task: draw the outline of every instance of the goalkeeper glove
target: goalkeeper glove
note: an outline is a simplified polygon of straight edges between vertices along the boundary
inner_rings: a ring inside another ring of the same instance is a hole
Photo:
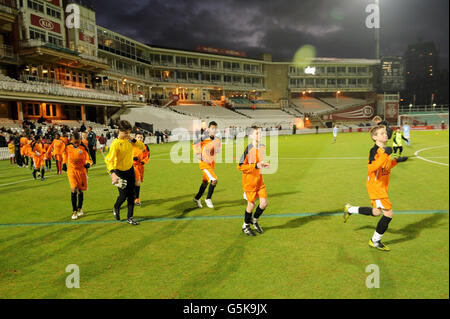
[[[385,147],[384,149],[386,153],[386,154],[390,155],[394,152],[393,151],[392,147]]]
[[[62,169],[63,171],[67,171],[67,164],[63,164]]]
[[[117,183],[115,185],[114,183],[112,184],[121,189],[125,189],[127,186],[127,181],[123,179],[122,180],[119,176]]]
[[[86,169],[90,168],[90,164],[88,163],[87,162],[84,166]]]
[[[138,161],[138,157],[133,157],[133,161]]]
[[[141,165],[145,165],[145,162],[141,161],[140,163]]]

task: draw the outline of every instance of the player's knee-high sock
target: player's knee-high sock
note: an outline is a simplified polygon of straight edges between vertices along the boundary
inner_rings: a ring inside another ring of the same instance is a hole
[[[196,200],[199,200],[203,195],[208,185],[207,183],[202,183],[200,187],[199,191],[195,197]]]
[[[73,210],[71,211],[76,212],[77,210],[77,194],[76,192],[74,193],[71,192],[71,198],[72,206]]]
[[[403,147],[401,147],[403,146],[399,147],[399,155],[401,156],[403,151]]]
[[[78,195],[78,203],[77,208],[78,210],[82,209],[83,204],[84,194],[85,193],[81,192]]]
[[[359,214],[369,216],[373,216],[373,209],[369,207],[359,207],[354,206],[350,207],[349,210],[348,210],[350,214]]]
[[[41,179],[43,179],[44,178],[45,170],[43,166],[41,169]]]
[[[217,185],[210,184],[208,191],[207,199],[211,199],[212,196],[215,188],[216,186]]]
[[[253,220],[254,222],[258,220],[259,217],[263,214],[264,210],[260,208],[259,204],[254,214],[253,219],[255,220]]]
[[[383,215],[379,221],[377,225],[377,227],[372,238],[372,242],[376,242],[380,241],[382,237],[388,228],[390,222],[393,219]]]
[[[248,213],[246,209],[245,211],[244,220],[243,228],[244,228],[251,224],[252,222],[252,212]]]
[[[136,199],[139,199],[140,193],[140,186],[135,186],[135,195]]]
[[[36,179],[36,177],[37,171],[35,170],[34,169],[32,174],[34,179]]]

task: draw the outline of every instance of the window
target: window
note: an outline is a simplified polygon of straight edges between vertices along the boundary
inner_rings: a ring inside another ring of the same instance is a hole
[[[60,47],[64,47],[63,42],[63,38],[60,36],[54,35],[49,33],[48,38],[48,42]]]
[[[44,13],[44,8],[43,3],[37,1],[29,0],[28,1],[28,8],[32,9],[39,12]]]
[[[58,19],[61,19],[61,13],[59,9],[54,8],[50,7],[47,3],[47,15]]]
[[[186,65],[186,57],[178,57],[177,55],[176,60],[176,64],[182,65]]]
[[[362,74],[366,74],[368,72],[368,68],[366,67],[358,67],[357,69],[358,73]]]
[[[336,71],[336,67],[327,67],[327,73],[332,74],[334,74]]]
[[[231,63],[229,62],[223,62],[223,68],[226,69],[231,69]]]
[[[194,58],[189,58],[187,59],[188,65],[193,66],[191,65],[197,66],[198,64],[198,60]]]
[[[32,27],[29,28],[30,35],[30,39],[35,40],[39,40],[43,42],[47,41],[46,40],[45,32],[39,30]]]
[[[337,72],[343,74],[341,73],[346,73],[346,67],[337,67]]]
[[[357,68],[355,67],[348,67],[348,73],[352,73],[355,74],[357,72]]]
[[[144,77],[145,77],[145,68],[140,66],[138,66],[137,65],[136,70],[137,75]]]

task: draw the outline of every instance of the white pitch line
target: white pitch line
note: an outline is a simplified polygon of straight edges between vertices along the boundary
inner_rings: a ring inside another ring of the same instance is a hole
[[[418,158],[425,161],[436,164],[445,166],[449,166],[449,164],[445,163],[438,162],[430,160],[426,158],[419,156],[418,154],[424,151],[433,149],[437,149],[442,148],[449,147],[449,145],[441,145],[443,146],[438,146],[434,147],[426,148],[419,150],[413,154]]]

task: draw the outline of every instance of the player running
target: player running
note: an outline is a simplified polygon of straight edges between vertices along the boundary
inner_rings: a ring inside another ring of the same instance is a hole
[[[75,220],[84,214],[82,209],[84,197],[84,191],[88,190],[87,175],[87,170],[92,164],[87,148],[81,143],[81,138],[79,133],[75,132],[72,137],[72,142],[65,146],[63,156],[63,170],[68,172],[67,173],[71,190],[72,214],[72,220]]]
[[[133,146],[133,165],[135,173],[136,180],[135,185],[135,205],[141,206],[140,198],[140,186],[144,181],[144,173],[145,169],[144,165],[148,164],[150,153],[149,149],[147,145],[145,145],[145,149],[140,149],[139,147]],[[144,139],[143,134],[139,133],[135,137],[136,140],[143,143]]]
[[[217,177],[214,172],[216,154],[220,152],[221,146],[221,140],[216,135],[218,126],[216,122],[213,121],[209,123],[208,129],[201,134],[200,138],[193,143],[193,147],[194,153],[199,161],[200,170],[203,172],[202,183],[198,192],[193,201],[196,202],[198,207],[202,208],[201,198],[209,184],[208,194],[205,200],[206,205],[210,208],[214,208],[213,204],[211,199],[215,188],[218,182]]]
[[[37,173],[40,172],[40,176],[41,182],[45,180],[44,174],[45,176],[45,168],[44,164],[45,158],[45,153],[44,148],[42,144],[41,137],[40,135],[36,135],[31,145],[31,150],[29,154],[31,154],[33,161],[34,168],[32,174],[34,179],[36,180],[37,178]]]
[[[339,132],[338,126],[337,124],[333,127],[333,132],[334,142],[335,144],[337,140],[338,130]]]
[[[401,128],[398,128],[394,131],[393,136],[393,145],[394,157],[400,157],[402,156],[403,148],[403,140],[407,141],[405,142],[409,142],[409,141],[403,134],[400,129]],[[399,152],[399,154],[396,153]]]
[[[144,151],[145,146],[142,142],[135,139],[131,140],[130,135],[132,128],[131,124],[127,121],[121,120],[118,126],[119,133],[117,138],[111,144],[108,155],[104,158],[107,165],[107,169],[111,176],[112,184],[118,187],[119,195],[114,206],[113,211],[116,220],[120,220],[120,206],[127,200],[128,213],[127,218],[127,222],[132,225],[139,225],[139,222],[135,221],[133,217],[135,198],[135,171],[133,165],[133,145]]]
[[[407,140],[407,145],[409,146],[411,145],[411,141],[410,132],[411,128],[409,124],[407,123],[409,122],[405,122],[405,124],[403,126],[403,132],[404,136],[408,141]]]
[[[254,227],[258,233],[262,234],[263,230],[258,223],[258,220],[268,205],[266,189],[261,170],[263,168],[269,168],[269,164],[264,162],[263,159],[264,145],[260,145],[261,135],[261,129],[256,126],[252,126],[250,136],[251,142],[247,147],[239,162],[238,168],[242,173],[242,183],[244,200],[247,200],[247,207],[245,211],[244,224],[243,222],[242,231],[249,236],[256,236],[256,235],[250,225]],[[252,218],[253,210],[255,206],[255,202],[259,197],[259,204]]]
[[[395,167],[400,162],[405,160],[398,159],[394,159],[390,156],[392,153],[392,148],[385,146],[389,139],[385,126],[377,126],[369,130],[375,145],[370,151],[368,167],[368,176],[366,185],[373,208],[369,207],[359,207],[346,204],[344,210],[344,224],[352,214],[358,214],[377,217],[383,215],[379,221],[373,236],[369,241],[369,246],[384,251],[390,251],[389,247],[383,244],[381,240],[389,225],[393,217],[392,205],[388,196],[388,189],[391,169]]]
[[[62,167],[63,155],[65,148],[66,145],[64,141],[61,137],[60,134],[56,133],[55,138],[50,146],[47,151],[47,158],[49,158],[54,157],[56,162],[57,171],[57,175],[61,175],[62,173]]]

